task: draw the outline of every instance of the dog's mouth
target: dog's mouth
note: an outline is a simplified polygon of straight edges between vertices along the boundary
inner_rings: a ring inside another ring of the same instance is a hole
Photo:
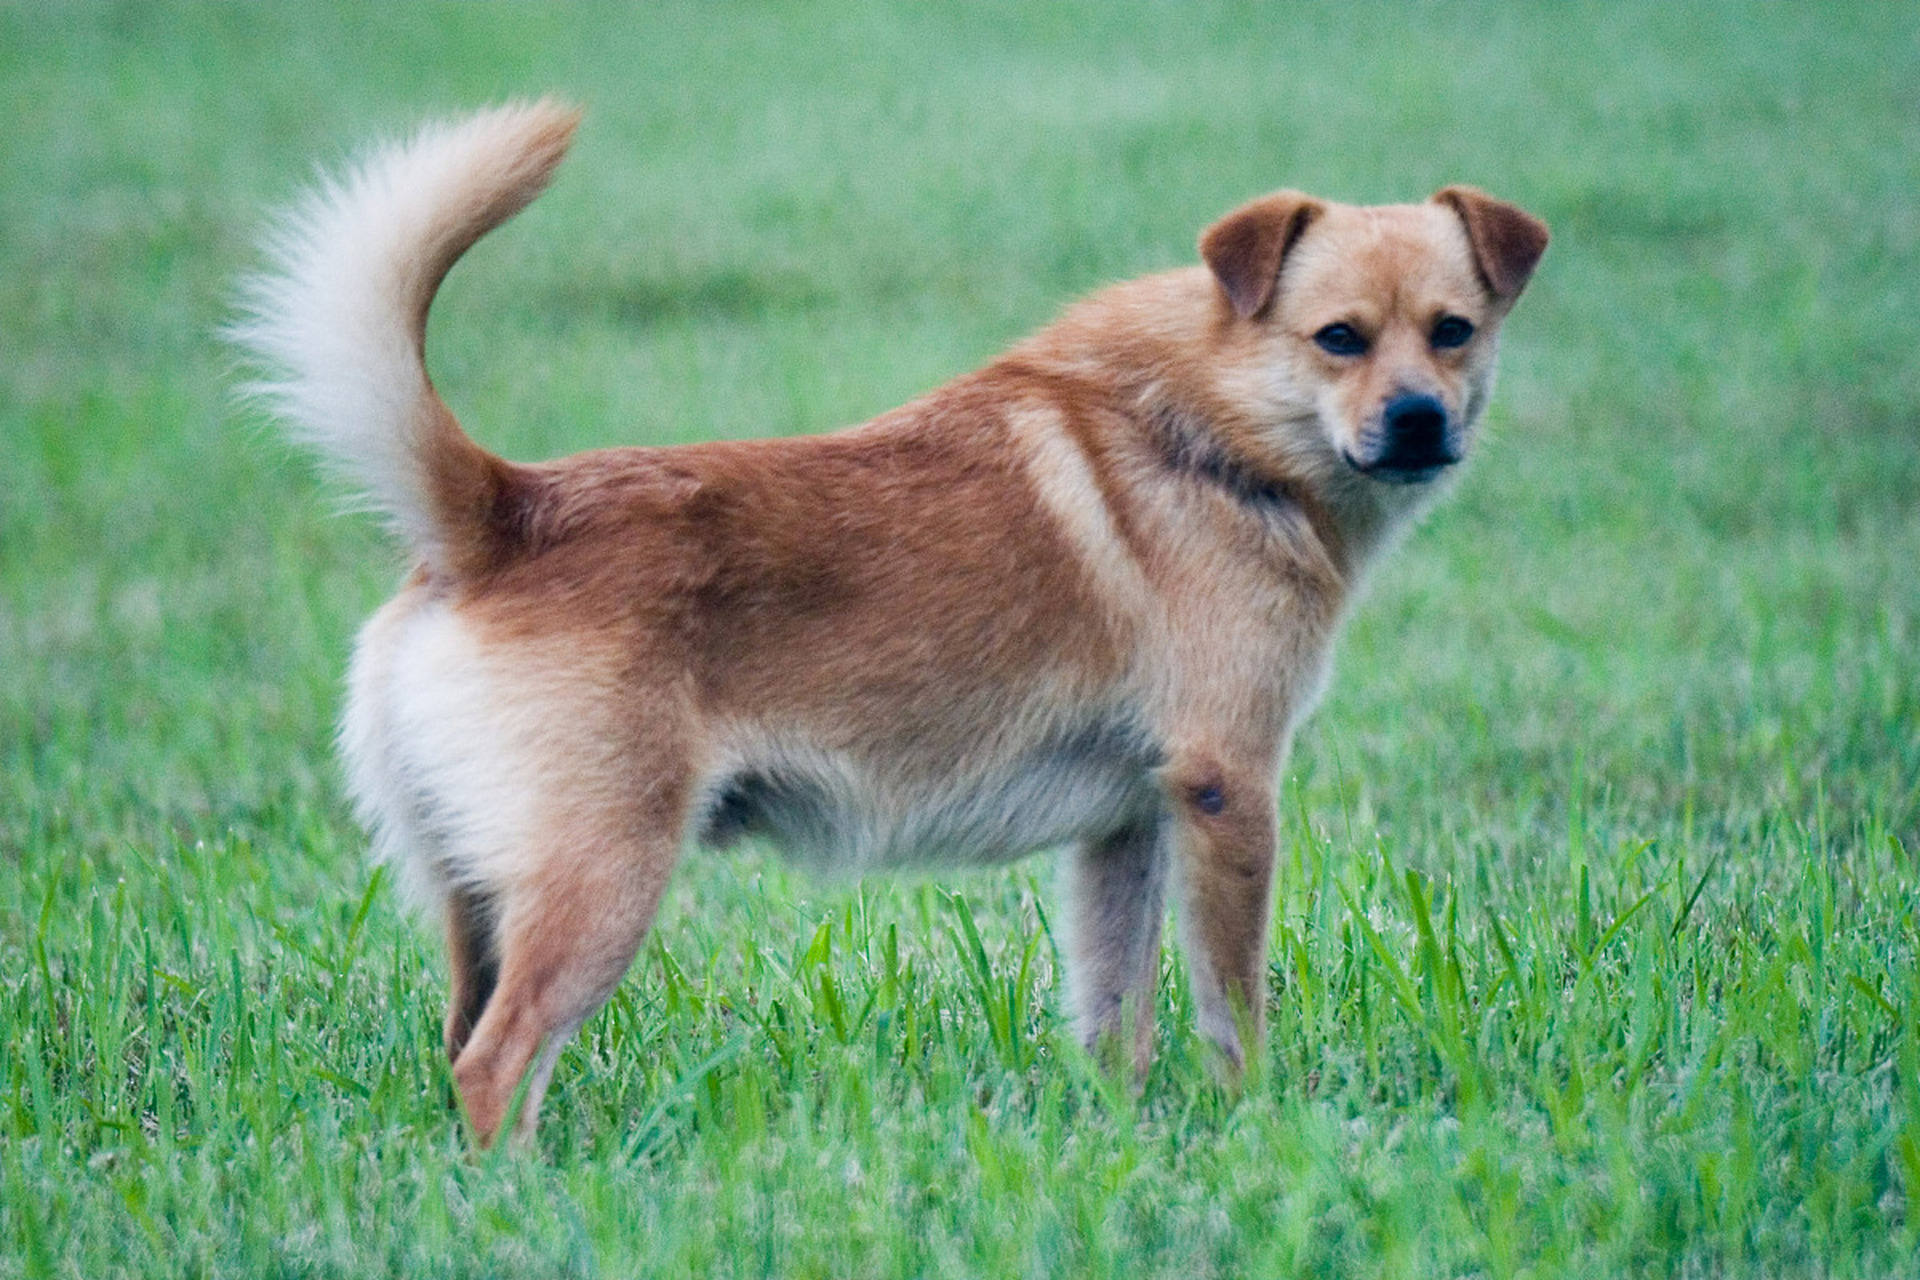
[[[1369,462],[1362,462],[1351,453],[1343,450],[1343,457],[1350,467],[1371,479],[1392,485],[1411,486],[1429,483],[1444,473],[1460,460],[1457,456],[1430,455],[1419,458],[1389,456]]]
[[[1428,483],[1459,461],[1462,456],[1452,429],[1453,416],[1440,398],[1427,392],[1407,391],[1397,394],[1384,405],[1376,423],[1369,425],[1354,442],[1365,459],[1343,449],[1347,463],[1366,476],[1390,484],[1409,486]]]

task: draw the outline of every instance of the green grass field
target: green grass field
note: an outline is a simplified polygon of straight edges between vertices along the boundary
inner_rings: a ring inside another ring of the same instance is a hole
[[[1671,5],[645,6],[0,4],[0,1230],[0,1276],[1873,1276],[1920,1270],[1920,24],[1902,4]],[[1165,962],[1159,1062],[1137,1100],[1084,1059],[1059,1017],[1046,862],[936,881],[814,882],[759,854],[690,859],[630,980],[563,1058],[536,1152],[472,1155],[459,1132],[437,1030],[445,982],[434,929],[403,917],[346,811],[329,743],[350,636],[403,566],[286,445],[230,405],[231,358],[215,337],[264,216],[325,161],[432,114],[548,89],[587,103],[589,122],[553,193],[456,272],[434,317],[435,375],[475,435],[507,455],[825,429],[862,419],[977,363],[1099,283],[1192,260],[1196,231],[1239,199],[1284,184],[1352,200],[1416,199],[1448,181],[1473,181],[1546,217],[1557,239],[1510,329],[1491,439],[1460,491],[1383,572],[1345,637],[1333,690],[1287,767],[1267,1053],[1241,1097],[1221,1090],[1195,1044],[1181,966]]]

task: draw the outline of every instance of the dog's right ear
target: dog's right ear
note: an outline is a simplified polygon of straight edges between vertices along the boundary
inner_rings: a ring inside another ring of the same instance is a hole
[[[1200,252],[1238,315],[1243,318],[1255,317],[1270,304],[1284,257],[1312,221],[1325,207],[1322,201],[1295,191],[1282,191],[1251,201],[1223,217],[1203,232],[1199,244]]]

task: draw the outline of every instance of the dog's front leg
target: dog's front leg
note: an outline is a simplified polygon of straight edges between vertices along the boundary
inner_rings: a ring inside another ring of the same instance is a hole
[[[1198,1031],[1219,1048],[1236,1071],[1260,1048],[1265,998],[1265,970],[1276,847],[1275,793],[1268,770],[1235,768],[1204,758],[1176,762],[1165,777],[1173,825],[1181,937],[1195,1003]]]
[[[1151,1061],[1170,827],[1162,815],[1147,815],[1108,837],[1079,842],[1064,855],[1061,873],[1066,922],[1068,996],[1076,1033],[1086,1047],[1105,1059],[1127,1047],[1136,1081],[1143,1078]]]

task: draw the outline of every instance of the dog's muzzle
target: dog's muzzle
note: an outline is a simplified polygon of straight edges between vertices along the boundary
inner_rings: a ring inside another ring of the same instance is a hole
[[[1383,409],[1378,430],[1361,436],[1361,454],[1347,453],[1348,464],[1371,478],[1394,484],[1417,484],[1429,481],[1460,460],[1461,455],[1449,434],[1450,418],[1445,406],[1434,396],[1423,394],[1402,394],[1389,401]]]

